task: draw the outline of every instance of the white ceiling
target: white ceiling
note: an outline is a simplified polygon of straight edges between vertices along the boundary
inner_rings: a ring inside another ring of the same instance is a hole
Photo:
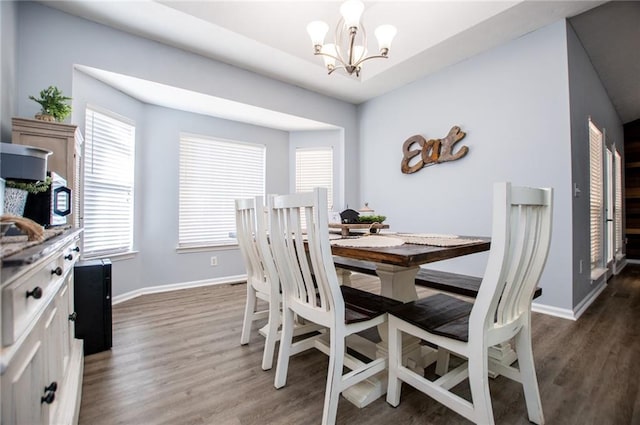
[[[389,23],[398,27],[398,34],[393,42],[388,59],[377,59],[364,63],[360,80],[337,72],[328,77],[320,58],[313,56],[311,43],[305,29],[308,22],[319,19],[324,20],[332,27],[339,19],[340,1],[155,1],[151,0],[117,1],[78,0],[74,1],[45,1],[46,5],[116,28],[221,61],[352,103],[358,104],[479,53],[561,19],[574,16],[600,5],[604,1],[479,1],[366,1],[362,22],[371,35],[378,24]],[[134,79],[89,69],[82,70],[143,101],[171,107],[171,100],[153,98],[150,90],[146,95]],[[375,37],[369,36],[369,51],[376,51]],[[219,112],[201,110],[196,112],[219,116]],[[281,124],[280,128],[287,129],[288,124]],[[333,29],[329,30],[328,38],[332,37]],[[307,123],[312,127],[319,123]]]

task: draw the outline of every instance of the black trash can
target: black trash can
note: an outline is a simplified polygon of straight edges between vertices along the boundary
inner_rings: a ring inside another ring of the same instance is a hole
[[[84,340],[84,354],[87,355],[108,350],[112,347],[112,315],[111,292],[111,263],[109,259],[100,259],[77,262],[74,268],[74,305],[77,315],[75,325],[75,337]]]

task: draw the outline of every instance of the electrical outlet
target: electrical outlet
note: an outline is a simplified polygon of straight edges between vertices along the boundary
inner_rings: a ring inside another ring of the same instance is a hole
[[[210,266],[217,266],[218,264],[217,256],[214,256],[210,257]]]

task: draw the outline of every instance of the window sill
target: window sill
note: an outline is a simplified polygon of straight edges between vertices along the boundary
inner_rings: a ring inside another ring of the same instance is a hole
[[[239,247],[236,241],[232,243],[213,245],[200,246],[180,247],[181,246],[176,247],[176,253],[183,254],[201,252],[217,251],[237,249]]]
[[[598,280],[604,275],[606,274],[607,270],[608,269],[602,268],[595,268],[591,270],[591,279],[592,283]]]

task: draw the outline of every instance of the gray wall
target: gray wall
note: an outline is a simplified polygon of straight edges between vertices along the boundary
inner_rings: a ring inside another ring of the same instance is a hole
[[[624,159],[624,138],[622,124],[584,49],[572,28],[568,24],[567,29],[569,84],[571,130],[572,172],[573,181],[581,191],[580,195],[574,198],[572,203],[573,215],[573,267],[574,281],[573,304],[578,305],[594,288],[601,280],[592,283],[590,272],[590,216],[583,211],[589,211],[589,143],[588,122],[589,116],[600,129],[604,129],[608,146],[616,145]],[[584,263],[580,274],[580,261]]]
[[[379,213],[387,216],[392,230],[418,232],[490,235],[492,187],[494,182],[509,180],[518,185],[553,187],[555,191],[554,230],[549,260],[542,279],[543,295],[537,302],[565,309],[572,309],[571,230],[571,162],[565,21],[561,21],[467,60],[360,106],[361,157],[361,198]],[[453,125],[458,125],[468,134],[457,146],[468,145],[470,153],[460,160],[426,167],[415,174],[401,174],[402,145],[409,136],[420,134],[428,139],[444,137]],[[482,275],[488,257],[485,253],[434,264],[434,268]]]
[[[266,145],[266,193],[287,193],[289,176],[287,168],[281,165],[286,161],[288,150],[288,133],[280,131],[158,107],[148,106],[146,110],[146,121],[141,162],[143,191],[136,191],[143,196],[142,231],[140,249],[143,261],[143,286],[208,279],[213,277],[237,276],[246,273],[237,247],[223,248],[213,251],[177,253],[178,220],[179,134],[182,132]],[[218,267],[210,267],[210,258],[213,254],[218,257]]]
[[[17,109],[16,60],[16,35],[17,19],[16,4],[12,2],[1,1],[0,4],[0,106],[0,141],[5,142],[11,141],[11,118]]]
[[[87,105],[104,109],[132,120],[136,126],[136,157],[139,163],[144,142],[143,133],[139,130],[144,127],[144,104],[78,71],[74,71],[73,80],[72,116],[71,121],[78,124],[83,135],[85,132],[85,110]],[[142,282],[142,259],[141,255],[144,251],[140,249],[141,234],[141,217],[143,190],[137,192],[134,201],[134,250],[140,251],[140,254],[112,260],[113,286],[113,295],[117,295],[143,287]],[[137,165],[135,178],[137,189],[144,185],[139,185],[141,172]]]

